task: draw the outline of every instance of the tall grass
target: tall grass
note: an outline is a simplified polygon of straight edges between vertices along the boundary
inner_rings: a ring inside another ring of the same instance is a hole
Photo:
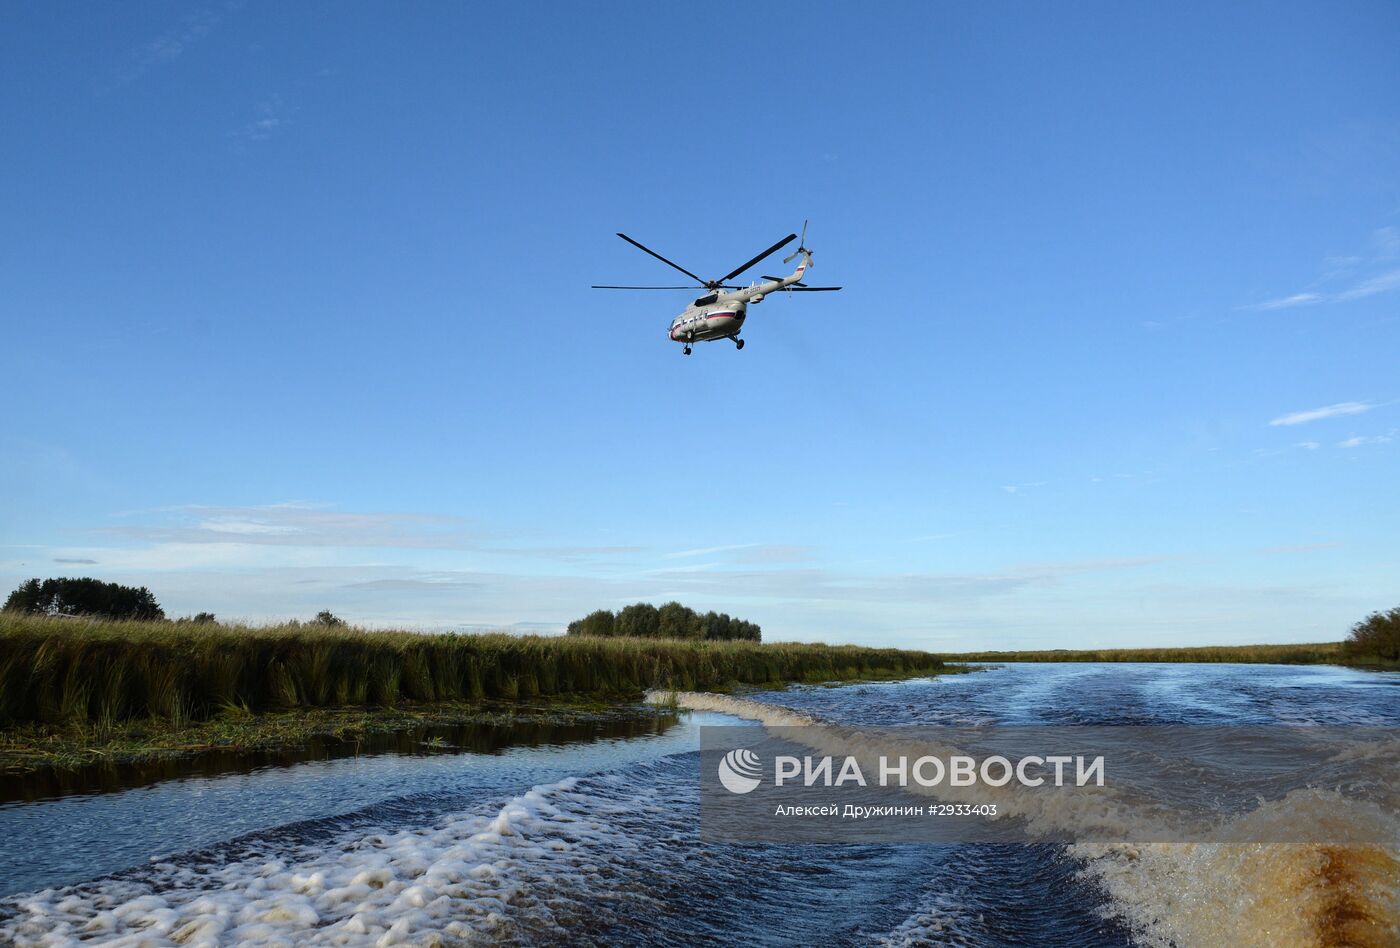
[[[990,651],[963,653],[943,653],[937,656],[945,661],[965,662],[1080,662],[1215,663],[1221,662],[1291,664],[1314,664],[1337,663],[1345,661],[1341,643],[1311,643],[1313,644],[1176,647],[1082,650]]]
[[[231,708],[254,711],[345,705],[393,706],[396,702],[527,698],[556,695],[625,695],[651,688],[694,690],[726,685],[909,676],[937,672],[943,664],[931,653],[816,644],[609,638],[428,634],[290,625],[263,627],[220,626],[207,623],[52,619],[0,613],[0,724],[27,722],[102,724],[148,716],[176,722],[206,718]]]

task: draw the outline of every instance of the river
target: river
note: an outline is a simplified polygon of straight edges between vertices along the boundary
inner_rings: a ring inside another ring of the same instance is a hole
[[[699,839],[697,728],[739,719],[709,711],[683,714],[632,732],[483,753],[360,756],[169,780],[121,790],[0,804],[0,939],[22,944],[457,944],[945,944],[949,945],[1324,944],[1343,938],[1394,944],[1400,922],[1394,854],[1367,863],[1289,845],[1238,852],[1219,847],[1146,846],[1093,852],[1055,845],[714,845]],[[1400,726],[1400,674],[1310,666],[1061,663],[998,666],[981,672],[894,683],[792,688],[744,695],[745,703],[784,706],[849,725],[1283,724]]]

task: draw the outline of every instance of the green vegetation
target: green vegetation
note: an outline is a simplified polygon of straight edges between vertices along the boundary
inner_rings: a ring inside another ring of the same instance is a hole
[[[165,618],[163,611],[149,589],[123,586],[90,578],[64,578],[40,580],[35,578],[20,585],[6,600],[3,611],[52,616],[94,616],[115,619],[156,620]]]
[[[714,641],[727,640],[761,641],[761,630],[758,625],[712,611],[702,614],[673,601],[658,607],[645,603],[629,605],[616,614],[606,610],[598,610],[568,625],[568,634],[572,636],[681,639]]]
[[[1346,659],[1341,642],[1316,644],[1221,646],[1082,650],[989,651],[938,655],[943,661],[970,662],[1118,662],[1245,663],[1310,664],[1341,663]]]
[[[83,723],[47,724],[25,723],[0,730],[0,776],[15,777],[50,770],[70,771],[96,766],[142,764],[221,752],[246,753],[304,747],[317,739],[373,746],[373,738],[417,730],[468,726],[498,728],[502,731],[532,733],[600,723],[651,722],[657,718],[655,709],[550,700],[541,702],[447,702],[408,704],[394,708],[319,708],[252,714],[230,709],[211,719],[180,724],[154,719],[134,720],[99,726]]]
[[[1385,612],[1377,611],[1353,626],[1348,639],[1343,645],[1343,651],[1348,661],[1357,664],[1400,664],[1400,606]]]
[[[730,685],[898,677],[938,672],[943,664],[931,653],[816,644],[692,641],[659,639],[432,634],[366,631],[344,626],[298,624],[256,628],[189,622],[95,621],[0,613],[0,725],[84,723],[102,725],[144,717],[179,723],[246,711],[257,713],[307,707],[394,706],[402,702],[509,700],[555,695],[630,696],[650,688],[689,690],[722,688]]]
[[[1292,664],[1338,664],[1392,668],[1400,666],[1400,606],[1385,612],[1377,611],[1352,627],[1349,638],[1344,642],[1301,644],[1081,650],[987,651],[939,655],[944,661],[963,662],[1222,662]]]

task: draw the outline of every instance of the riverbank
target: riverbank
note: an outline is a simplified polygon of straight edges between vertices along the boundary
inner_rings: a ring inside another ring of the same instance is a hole
[[[711,690],[801,682],[876,680],[935,674],[946,669],[935,656],[924,652],[794,643],[435,634],[292,624],[256,627],[187,622],[122,622],[34,617],[0,613],[0,775],[9,776],[143,764],[185,756],[247,754],[329,741],[352,747],[370,736],[463,726],[566,726],[587,720],[627,718],[647,714],[636,702],[648,689]]]
[[[254,627],[187,622],[124,622],[42,618],[0,613],[0,727],[24,722],[102,724],[148,717],[179,723],[216,718],[232,710],[256,712],[347,706],[390,708],[409,702],[531,700],[542,697],[637,697],[647,689],[705,690],[732,685],[889,678],[935,673],[944,665],[928,652],[802,643],[524,636],[501,634],[434,634],[293,624]]]
[[[1330,664],[1364,668],[1368,667],[1395,668],[1396,663],[1388,663],[1376,658],[1348,654],[1342,642],[1280,645],[1259,645],[1077,650],[1065,649],[1014,651],[986,651],[955,653],[939,653],[938,657],[946,662],[1101,662],[1286,664]]]
[[[651,727],[660,712],[637,704],[550,700],[533,702],[417,703],[391,708],[352,707],[304,709],[254,714],[234,710],[210,720],[180,723],[148,718],[101,725],[24,723],[0,729],[0,799],[26,798],[53,784],[119,783],[125,785],[144,783],[144,773],[167,775],[183,770],[166,764],[203,758],[202,771],[242,769],[242,764],[268,760],[317,759],[380,752],[493,751],[516,744],[539,744],[595,732],[625,734]]]

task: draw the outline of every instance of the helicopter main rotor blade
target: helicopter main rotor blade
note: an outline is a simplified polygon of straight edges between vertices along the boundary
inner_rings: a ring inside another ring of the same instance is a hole
[[[795,285],[784,289],[782,292],[806,292],[829,291],[834,291],[841,290],[843,287],[814,287],[803,285]]]
[[[602,289],[631,290],[692,290],[697,288],[692,286],[631,286],[609,285],[593,285],[589,288]]]
[[[718,283],[724,283],[732,279],[797,238],[797,234],[792,233],[725,276],[719,278]]]
[[[702,286],[707,285],[705,280],[704,280],[670,260],[664,257],[642,244],[623,233],[619,232],[617,235],[626,241],[666,264],[690,277]]]

